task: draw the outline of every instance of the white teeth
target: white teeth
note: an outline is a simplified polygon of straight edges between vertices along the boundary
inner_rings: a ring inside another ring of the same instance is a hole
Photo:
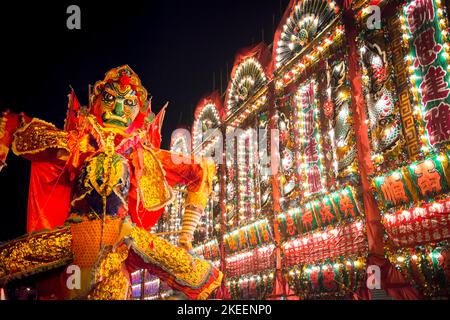
[[[119,121],[125,124],[127,124],[127,119],[119,116],[114,115],[110,113],[106,113],[105,115],[105,119],[108,120],[114,120]]]

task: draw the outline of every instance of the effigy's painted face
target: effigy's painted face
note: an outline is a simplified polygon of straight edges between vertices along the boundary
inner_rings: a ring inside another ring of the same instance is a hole
[[[94,85],[93,92],[90,98],[94,106],[93,113],[102,123],[104,127],[125,131],[133,126],[138,127],[142,126],[146,116],[149,111],[147,98],[148,94],[146,90],[142,85],[140,79],[129,66],[125,65],[120,67],[112,69],[106,73],[105,78]]]
[[[135,91],[130,89],[124,92],[120,90],[120,85],[116,83],[106,85],[101,97],[101,107],[103,123],[105,127],[111,127],[125,130],[129,127],[138,115],[140,107],[138,98]]]

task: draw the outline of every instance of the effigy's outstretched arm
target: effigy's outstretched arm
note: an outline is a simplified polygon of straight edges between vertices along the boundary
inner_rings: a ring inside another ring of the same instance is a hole
[[[182,222],[182,227],[179,239],[179,244],[190,250],[192,249],[192,242],[194,233],[200,221],[202,215],[212,191],[212,180],[215,174],[216,168],[214,163],[209,159],[203,158],[199,160],[202,171],[200,188],[196,191],[189,191],[186,200],[184,214]]]
[[[0,118],[0,171],[6,164],[6,158],[10,149],[18,156],[21,156],[30,160],[42,160],[46,161],[53,160],[64,160],[70,152],[68,146],[68,140],[69,136],[67,132],[59,129],[54,125],[45,121],[35,118],[30,118],[23,114],[16,114],[5,111]]]
[[[68,177],[66,166],[67,160],[70,156],[69,139],[69,133],[59,129],[54,125],[45,121],[35,118],[30,118],[22,114],[15,114],[6,112],[1,116],[0,145],[0,169],[5,166],[7,155],[11,149],[15,155],[28,159],[32,162],[30,178],[27,215],[27,232],[33,232],[45,229],[50,229],[62,225],[66,219],[70,200],[70,190],[67,183]]]
[[[182,223],[182,227],[179,239],[179,244],[189,250],[193,249],[191,243],[193,239],[193,234],[197,227],[212,191],[212,182],[216,169],[214,162],[210,159],[191,156],[187,156],[163,150],[159,150],[156,154],[162,164],[166,174],[166,178],[170,185],[180,184],[188,186],[188,194],[185,203],[185,210]]]

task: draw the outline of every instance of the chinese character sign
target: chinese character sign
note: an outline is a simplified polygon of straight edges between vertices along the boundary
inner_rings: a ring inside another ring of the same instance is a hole
[[[405,204],[411,201],[411,197],[409,193],[405,182],[405,178],[401,171],[397,171],[382,178],[376,178],[376,183],[379,193],[384,201],[382,202],[388,207],[394,207],[398,205]]]
[[[408,36],[410,37],[409,45],[414,67],[414,77],[416,86],[419,93],[419,103],[421,107],[425,129],[427,134],[428,141],[431,146],[438,146],[450,140],[450,78],[447,69],[447,63],[445,55],[444,44],[440,26],[439,18],[440,12],[436,4],[435,0],[415,0],[405,6],[403,12],[406,23]]]
[[[383,210],[400,207],[421,201],[432,202],[436,200],[435,198],[450,191],[450,180],[447,178],[450,174],[450,163],[449,154],[434,155],[424,160],[399,169],[394,172],[387,175],[374,178],[373,182],[376,189],[377,198],[380,208]]]
[[[252,248],[259,245],[273,241],[273,236],[269,225],[266,219],[265,221],[260,221],[234,231],[231,233],[226,235],[224,239],[225,248],[228,253],[232,253],[243,250]]]
[[[361,215],[360,206],[357,192],[351,187],[345,187],[345,188],[327,195],[322,196],[315,200],[307,202],[296,208],[290,210],[287,213],[280,215],[278,219],[280,232],[285,239],[287,239],[297,235],[306,233],[321,227],[332,225],[339,221],[345,220],[352,221]]]
[[[300,174],[303,171],[302,175],[306,181],[305,185],[305,189],[309,194],[313,194],[319,192],[323,189],[322,176],[322,165],[320,155],[321,151],[320,147],[318,124],[317,104],[315,99],[317,95],[315,81],[312,81],[300,87],[296,97],[298,113],[300,114],[301,128],[300,136],[302,140],[301,146],[303,159],[302,164],[303,170],[299,170]]]

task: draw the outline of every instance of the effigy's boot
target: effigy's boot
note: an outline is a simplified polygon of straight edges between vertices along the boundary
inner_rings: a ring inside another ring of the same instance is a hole
[[[212,292],[219,288],[223,278],[223,274],[209,262],[196,256],[183,248],[177,247],[165,240],[159,237],[149,233],[139,228],[133,228],[130,236],[125,238],[124,241],[129,247],[128,257],[126,261],[127,266],[132,269],[147,269],[151,273],[157,276],[175,290],[181,292],[190,299],[197,299],[202,300],[208,298]]]

